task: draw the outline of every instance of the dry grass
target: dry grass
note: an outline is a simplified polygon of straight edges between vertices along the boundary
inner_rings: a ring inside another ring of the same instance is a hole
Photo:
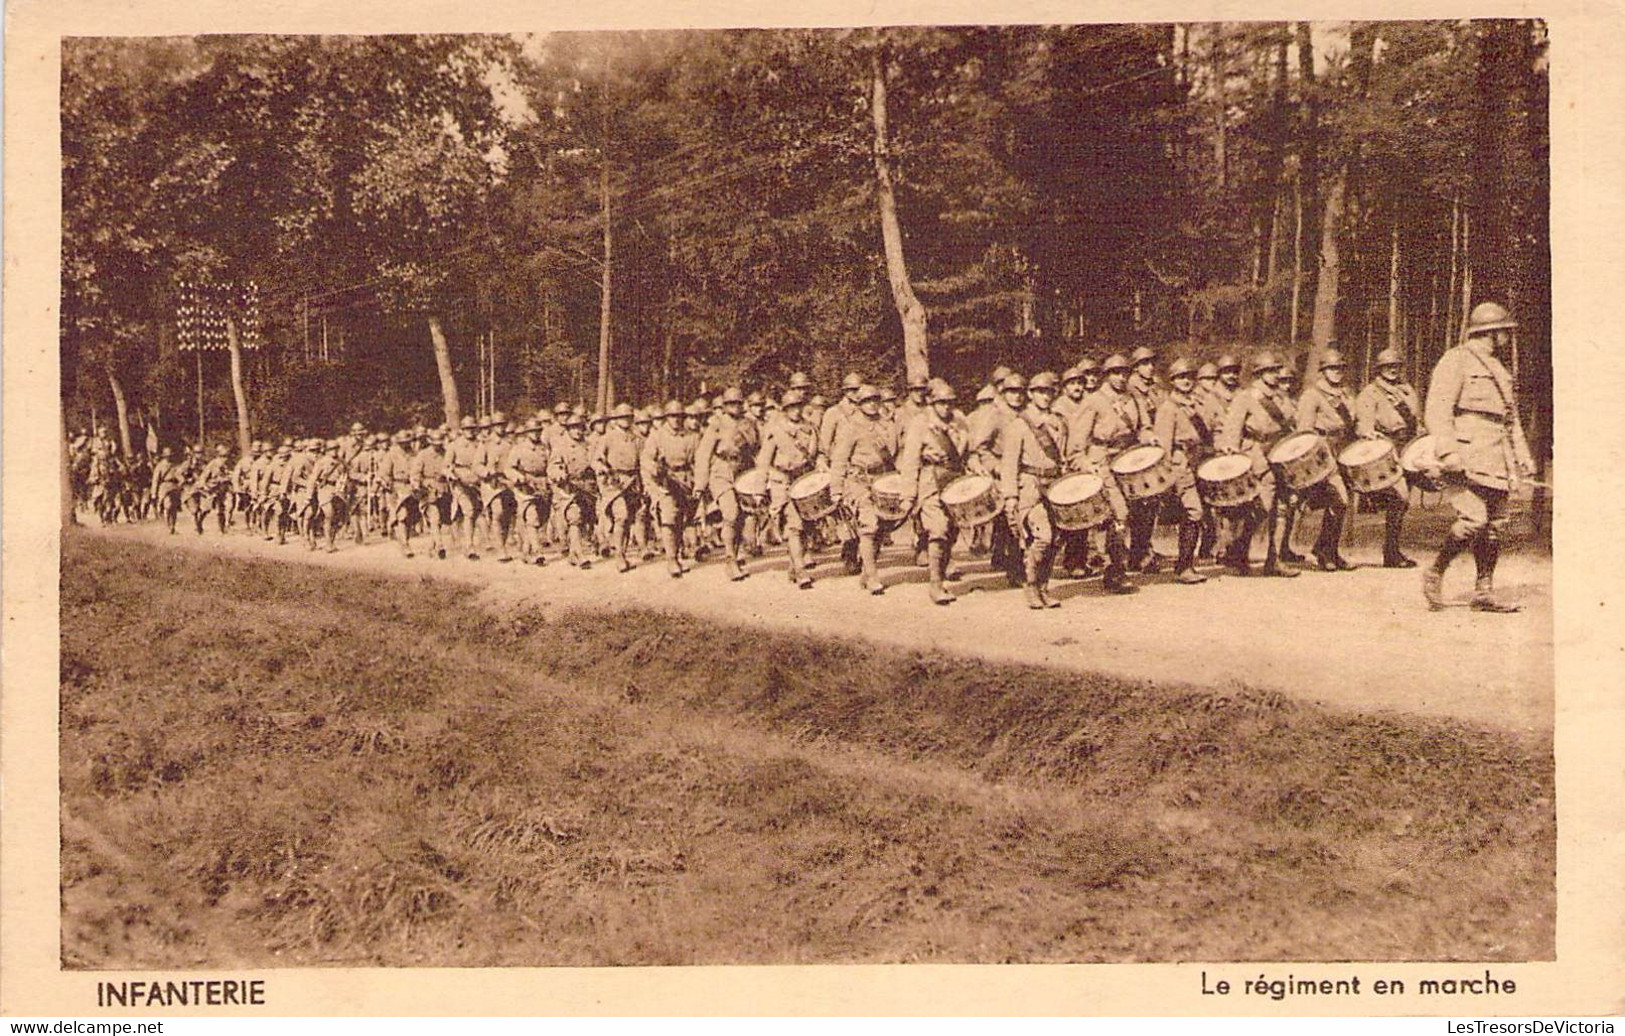
[[[1443,723],[1337,715],[1265,694],[1216,695],[777,635],[657,613],[492,614],[469,587],[199,556],[82,536],[65,542],[62,652],[63,960],[70,967],[334,962],[456,965],[1264,959],[1550,959],[1553,953],[1554,832],[1551,745]]]

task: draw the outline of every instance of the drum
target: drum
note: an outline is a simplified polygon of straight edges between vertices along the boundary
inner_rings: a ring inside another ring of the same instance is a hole
[[[907,517],[910,512],[910,507],[906,501],[906,482],[901,474],[893,472],[878,477],[871,486],[871,495],[876,511],[883,520],[891,522],[901,521]]]
[[[1253,459],[1245,454],[1228,454],[1213,457],[1201,464],[1197,471],[1198,490],[1203,500],[1210,506],[1217,509],[1235,508],[1250,504],[1259,494],[1258,480],[1253,471]]]
[[[1326,480],[1335,469],[1335,462],[1326,440],[1316,432],[1306,430],[1290,434],[1278,442],[1268,453],[1268,462],[1276,470],[1288,489],[1295,491],[1306,490]]]
[[[1424,491],[1440,492],[1446,487],[1440,475],[1440,467],[1435,450],[1435,442],[1432,435],[1423,435],[1411,441],[1400,453],[1399,464],[1404,476],[1411,484]]]
[[[1362,494],[1377,493],[1396,485],[1404,478],[1393,442],[1385,438],[1356,440],[1341,451],[1337,458],[1337,462],[1351,490]]]
[[[790,486],[789,497],[804,522],[816,523],[833,513],[837,507],[831,488],[831,477],[828,471],[813,471],[799,478]]]
[[[984,475],[969,474],[956,479],[941,490],[940,497],[943,506],[958,527],[966,529],[978,527],[995,518],[1000,512],[999,504],[994,480]]]
[[[1110,469],[1125,497],[1131,500],[1149,499],[1166,492],[1175,485],[1175,473],[1170,455],[1159,445],[1142,445],[1127,449],[1111,461]]]
[[[765,468],[757,467],[745,471],[735,479],[734,490],[741,510],[748,514],[759,515],[766,512],[769,506],[768,472]]]
[[[1106,481],[1098,475],[1087,473],[1075,473],[1063,477],[1052,484],[1047,491],[1054,525],[1063,530],[1076,531],[1091,529],[1105,524],[1114,517],[1106,492]]]

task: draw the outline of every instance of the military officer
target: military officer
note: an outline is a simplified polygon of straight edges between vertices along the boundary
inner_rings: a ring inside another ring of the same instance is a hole
[[[1386,438],[1395,444],[1396,450],[1401,449],[1416,437],[1420,429],[1422,408],[1415,389],[1403,380],[1404,359],[1396,349],[1384,348],[1378,355],[1375,362],[1377,377],[1362,389],[1355,399],[1355,434],[1361,439]],[[1403,481],[1381,492],[1365,496],[1384,512],[1385,522],[1383,565],[1390,568],[1412,568],[1417,563],[1403,553],[1400,544],[1403,522],[1409,506],[1407,484]]]
[[[1046,494],[1049,485],[1063,473],[1068,430],[1065,424],[1051,409],[1060,381],[1053,372],[1045,371],[1034,375],[1027,387],[1029,404],[1005,426],[1000,464],[999,489],[1006,517],[1022,550],[1024,592],[1029,608],[1037,610],[1059,607],[1059,603],[1046,595],[1055,554],[1054,533]]]
[[[805,392],[798,388],[789,388],[781,399],[781,416],[764,437],[759,463],[768,472],[769,514],[782,528],[789,555],[788,579],[802,589],[811,589],[813,582],[807,562],[803,520],[789,497],[789,489],[797,479],[813,471],[817,449],[817,428],[804,418]]]
[[[1195,469],[1214,452],[1213,434],[1204,416],[1202,402],[1196,395],[1196,368],[1187,358],[1176,358],[1169,370],[1171,390],[1158,408],[1153,431],[1156,441],[1169,452],[1176,476],[1170,499],[1178,513],[1178,555],[1176,563],[1176,579],[1183,584],[1200,584],[1207,578],[1194,570],[1204,511],[1196,482]]]
[[[1244,453],[1253,458],[1253,470],[1260,487],[1259,497],[1251,508],[1241,509],[1228,543],[1226,562],[1237,574],[1246,575],[1252,572],[1248,556],[1251,540],[1259,525],[1267,520],[1267,549],[1262,575],[1294,578],[1298,572],[1280,566],[1278,557],[1279,499],[1275,475],[1266,458],[1266,450],[1270,444],[1293,429],[1294,413],[1279,386],[1283,363],[1274,352],[1264,351],[1258,354],[1253,365],[1255,377],[1249,386],[1237,390],[1218,434],[1217,447],[1220,453]]]
[[[865,384],[854,394],[859,410],[842,424],[832,449],[830,470],[832,491],[837,502],[843,503],[855,514],[858,534],[858,553],[862,574],[862,587],[873,595],[883,593],[885,588],[878,575],[878,545],[889,524],[880,517],[872,496],[872,486],[875,479],[893,468],[898,448],[897,430],[894,422],[882,415],[880,407],[882,394],[878,388]]]
[[[904,433],[898,465],[906,487],[906,502],[917,509],[918,519],[927,540],[929,598],[936,605],[948,605],[956,598],[945,588],[951,552],[958,530],[941,501],[940,490],[964,473],[968,450],[968,430],[954,412],[956,393],[946,381],[932,378],[928,384],[927,409],[915,415]]]
[[[1532,478],[1536,467],[1521,424],[1512,377],[1496,354],[1509,348],[1516,323],[1504,307],[1494,302],[1481,302],[1471,311],[1463,341],[1440,357],[1430,380],[1425,412],[1426,429],[1435,439],[1435,453],[1442,473],[1451,485],[1448,497],[1456,515],[1433,564],[1423,571],[1423,592],[1431,610],[1443,608],[1442,581],[1449,564],[1462,552],[1471,548],[1476,566],[1476,583],[1470,607],[1479,612],[1504,613],[1519,611],[1521,606],[1496,598],[1493,581],[1507,518],[1508,497],[1520,479]]]

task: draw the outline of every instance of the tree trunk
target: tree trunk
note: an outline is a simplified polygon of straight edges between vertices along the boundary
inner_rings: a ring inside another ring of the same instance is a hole
[[[1310,22],[1298,22],[1296,26],[1296,44],[1298,52],[1301,100],[1300,159],[1299,181],[1302,211],[1312,214],[1317,210],[1320,190],[1318,102],[1313,53],[1313,36]],[[1314,252],[1313,221],[1300,219],[1297,245],[1300,255],[1310,255]]]
[[[1347,171],[1339,171],[1328,187],[1325,198],[1317,279],[1313,312],[1311,345],[1308,370],[1317,370],[1321,356],[1336,338],[1336,314],[1339,298],[1341,267],[1338,237],[1344,213]]]
[[[1214,135],[1214,158],[1217,186],[1222,192],[1227,186],[1227,142],[1226,79],[1223,47],[1224,37],[1224,23],[1216,22],[1209,25],[1212,34],[1209,54],[1211,80],[1210,87],[1213,103]]]
[[[1464,338],[1466,326],[1472,304],[1474,265],[1470,248],[1471,240],[1471,211],[1463,211],[1462,216],[1461,239],[1461,248],[1463,259],[1463,267],[1461,275],[1460,326],[1451,330],[1456,335],[1451,344]]]
[[[113,371],[109,368],[107,375],[114,401],[121,453],[126,457],[133,456],[127,401],[122,385]]]
[[[600,192],[602,228],[602,264],[598,367],[597,408],[600,413],[607,413],[613,404],[613,388],[611,380],[611,366],[612,241],[607,144],[601,165]]]
[[[448,428],[456,428],[461,421],[460,403],[448,345],[438,315],[429,315],[427,320],[442,391],[445,420]]]
[[[1290,343],[1297,343],[1300,332],[1301,320],[1300,316],[1303,281],[1303,205],[1302,176],[1294,178],[1294,236],[1292,288],[1289,339]]]
[[[230,359],[231,382],[236,410],[239,456],[247,456],[251,448],[251,431],[250,416],[243,377],[241,344],[235,318],[227,317],[227,336]]]
[[[1400,229],[1396,213],[1396,219],[1391,231],[1391,244],[1388,303],[1388,346],[1396,350],[1402,350],[1404,343],[1400,317],[1401,309],[1400,291],[1401,287],[1400,261],[1401,257]]]
[[[903,329],[905,371],[910,380],[929,377],[929,357],[926,310],[914,292],[906,264],[888,152],[885,63],[878,47],[872,55],[874,158],[877,180],[877,195],[888,278]]]
[[[1449,348],[1456,323],[1456,292],[1459,273],[1461,207],[1459,197],[1453,197],[1452,202],[1450,279],[1445,292],[1446,309],[1444,324],[1444,347]]]

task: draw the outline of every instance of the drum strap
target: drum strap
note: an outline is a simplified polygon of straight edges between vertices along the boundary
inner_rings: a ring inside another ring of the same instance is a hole
[[[1039,447],[1046,455],[1046,459],[1052,467],[1059,467],[1059,462],[1060,451],[1054,439],[1042,424],[1035,424],[1024,411],[1022,418],[1031,430]]]
[[[1277,402],[1267,393],[1260,393],[1256,396],[1261,406],[1282,431],[1290,430],[1291,425],[1288,419]]]
[[[1354,426],[1354,421],[1345,399],[1340,396],[1333,399],[1333,406],[1348,432],[1352,433]]]
[[[1410,405],[1403,392],[1398,389],[1391,389],[1384,383],[1381,389],[1404,423],[1405,428],[1402,441],[1407,442],[1414,438],[1419,426],[1418,416]]]
[[[962,470],[964,462],[964,458],[962,453],[947,430],[942,428],[932,428],[933,432],[941,450],[946,457],[946,465],[955,470]]]
[[[1200,412],[1200,406],[1194,399],[1189,403],[1180,402],[1180,405],[1190,420],[1203,446],[1211,447],[1214,440],[1210,429]]]

